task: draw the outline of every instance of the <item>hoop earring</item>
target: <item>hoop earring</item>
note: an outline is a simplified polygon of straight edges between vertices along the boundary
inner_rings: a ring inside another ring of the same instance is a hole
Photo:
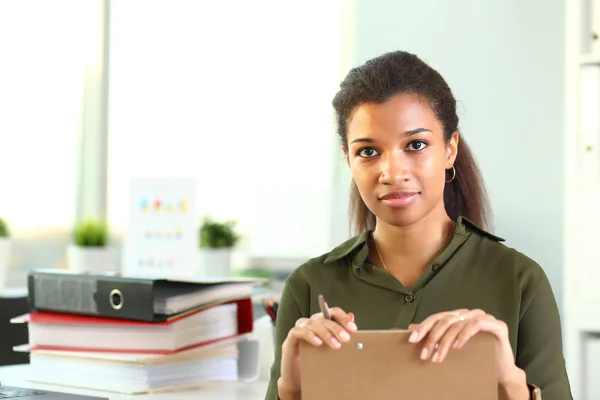
[[[456,175],[456,170],[454,166],[451,167],[452,171],[452,176],[450,180],[446,180],[445,182],[448,183],[452,182],[455,179]]]

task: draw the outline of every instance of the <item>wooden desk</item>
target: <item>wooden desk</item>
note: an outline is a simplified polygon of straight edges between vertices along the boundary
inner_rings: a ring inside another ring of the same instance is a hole
[[[252,383],[223,383],[207,385],[206,387],[174,391],[158,392],[140,395],[125,395],[99,391],[44,384],[33,382],[27,380],[30,375],[29,364],[17,365],[0,367],[0,381],[3,385],[54,391],[103,397],[113,400],[144,400],[148,399],[159,400],[189,400],[193,399],[230,400],[264,400],[268,383],[267,381],[259,381]]]

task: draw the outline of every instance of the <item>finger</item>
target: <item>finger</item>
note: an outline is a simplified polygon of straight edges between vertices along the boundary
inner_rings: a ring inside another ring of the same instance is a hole
[[[424,344],[421,353],[421,359],[430,359],[435,351],[439,350],[440,340],[445,336],[452,325],[467,320],[484,312],[480,310],[474,310],[468,311],[462,312],[455,312],[445,313],[429,331],[430,332],[425,333]],[[437,361],[438,354],[435,361]]]
[[[333,320],[319,319],[314,319],[310,318],[304,326],[312,331],[321,339],[331,347],[336,349],[341,347],[341,342],[346,342],[350,340],[350,335],[343,327]]]
[[[300,318],[296,321],[295,325],[296,327],[300,327],[306,325],[307,321],[308,323],[308,318]]]
[[[425,335],[421,352],[421,359],[426,360],[432,358],[439,348],[439,343],[442,337],[446,335],[449,328],[454,324],[462,321],[458,315],[449,314],[438,320],[437,322]],[[432,360],[437,362],[437,357],[436,360]]]
[[[294,327],[290,332],[287,339],[290,339],[289,346],[295,346],[299,340],[303,340],[317,346],[323,345],[323,340],[313,331],[305,327]]]
[[[330,309],[332,315],[332,319],[347,329],[353,332],[357,330],[357,327],[354,321],[354,313],[347,313],[342,309],[338,307],[334,307]]]
[[[350,335],[348,330],[347,330],[341,325],[337,322],[333,320],[323,320],[319,322],[321,322],[335,337],[338,341],[343,342],[347,342],[351,340]]]
[[[476,334],[482,331],[484,331],[492,333],[500,339],[507,336],[508,329],[506,323],[495,318],[491,315],[484,315],[470,321],[459,334],[454,345],[454,348],[460,349]]]
[[[308,342],[316,346],[319,346],[323,344],[323,341],[311,330],[306,327],[308,319],[306,318],[302,318],[297,321],[295,326],[288,333],[288,335],[284,341],[283,347],[292,349],[296,347],[300,339]]]
[[[458,336],[464,329],[469,320],[465,320],[456,322],[449,327],[445,333],[437,343],[437,346],[434,345],[434,348],[437,347],[433,354],[431,358],[432,362],[441,363],[446,357],[448,353],[457,341]]]
[[[466,309],[462,309],[451,312],[443,312],[434,314],[425,319],[425,320],[416,327],[414,332],[410,335],[409,341],[415,343],[421,341],[436,324],[441,320],[450,316],[456,317],[457,313],[459,313],[459,315],[463,315],[469,311]]]

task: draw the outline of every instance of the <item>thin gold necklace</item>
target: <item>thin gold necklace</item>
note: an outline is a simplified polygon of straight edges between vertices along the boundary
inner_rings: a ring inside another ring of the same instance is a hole
[[[375,245],[378,256],[385,270],[389,272],[389,271],[382,256],[378,245],[376,240],[375,239],[374,235],[373,237],[373,241]]]

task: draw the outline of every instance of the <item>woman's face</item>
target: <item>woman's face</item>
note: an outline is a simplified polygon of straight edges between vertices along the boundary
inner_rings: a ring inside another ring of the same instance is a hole
[[[453,165],[457,154],[458,134],[454,134],[449,142],[444,141],[443,128],[426,100],[415,94],[400,93],[392,97],[382,104],[368,103],[358,106],[348,121],[347,130],[348,150],[345,149],[347,161],[363,201],[378,220],[394,226],[406,226],[416,223],[433,212],[445,215],[443,196],[446,175],[445,171]]]

